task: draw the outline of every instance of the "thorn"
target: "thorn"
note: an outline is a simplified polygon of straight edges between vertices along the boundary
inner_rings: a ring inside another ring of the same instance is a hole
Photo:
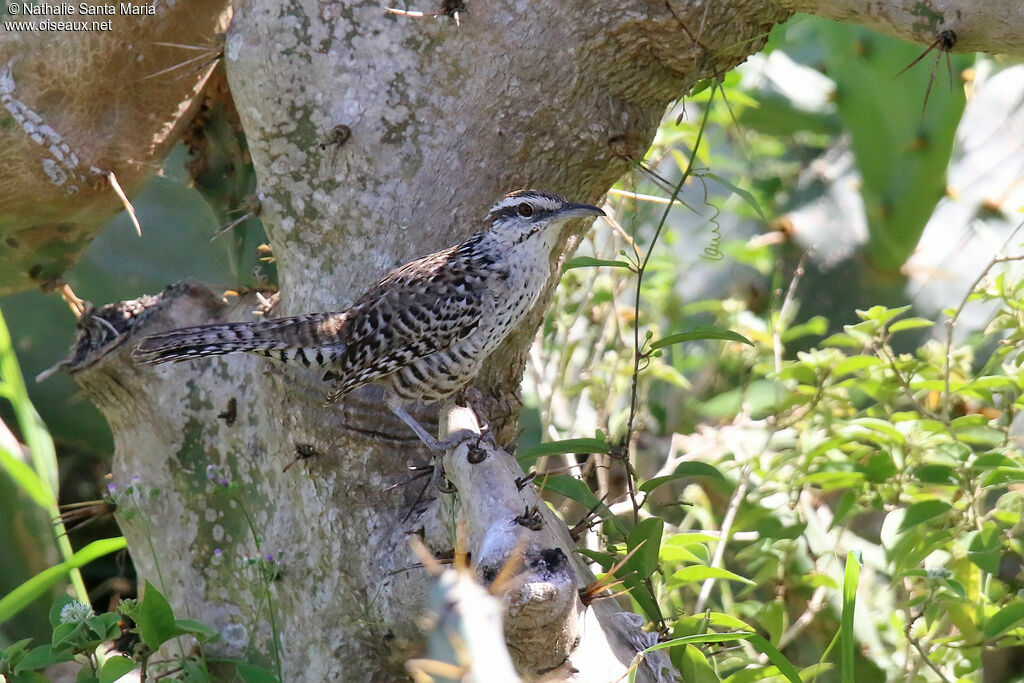
[[[260,199],[257,195],[247,195],[243,200],[240,208],[246,212],[240,217],[219,228],[215,232],[210,239],[211,242],[246,220],[260,215],[262,207]]]
[[[525,487],[535,479],[537,475],[537,471],[533,471],[528,474],[522,477],[518,477],[514,480],[518,491],[522,491]]]
[[[93,169],[95,171],[106,176],[107,180],[127,211],[139,237],[142,236],[141,228],[134,208],[128,199],[118,182],[115,175],[112,171],[105,171]]]
[[[61,282],[56,288],[62,299],[68,304],[76,318],[80,319],[86,311],[88,306],[87,302],[77,296],[66,282]]]
[[[523,514],[515,518],[515,521],[522,526],[534,531],[540,530],[543,526],[543,519],[537,507],[526,507]]]
[[[235,397],[231,397],[228,402],[226,409],[217,415],[217,419],[223,419],[226,425],[230,426],[234,424],[237,416],[237,400]]]
[[[935,48],[944,53],[945,51],[951,89],[953,84],[951,60],[949,54],[956,44],[958,39],[955,32],[950,29],[945,29],[939,33],[935,40],[917,57],[893,77],[893,81],[918,63]],[[938,56],[932,67],[922,109],[922,115],[926,109],[931,90],[934,83],[935,71],[939,61]]]
[[[206,52],[156,72],[143,77],[139,79],[140,82],[154,78],[186,66],[190,64],[205,59],[209,60],[201,64],[192,71],[200,70],[222,58],[223,54],[221,49],[207,48]],[[188,49],[193,47],[180,46]]]
[[[304,460],[315,457],[320,457],[324,454],[312,444],[295,443],[295,458],[287,465],[283,468],[282,472],[286,472],[297,463]]]

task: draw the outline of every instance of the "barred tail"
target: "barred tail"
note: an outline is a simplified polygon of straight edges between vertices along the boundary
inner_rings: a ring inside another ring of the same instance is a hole
[[[343,313],[316,314],[262,321],[204,325],[179,329],[146,337],[131,353],[134,362],[153,365],[210,356],[224,355],[239,352],[255,352],[284,361],[296,361],[308,366],[330,364],[344,352],[346,345],[338,340],[347,316]]]

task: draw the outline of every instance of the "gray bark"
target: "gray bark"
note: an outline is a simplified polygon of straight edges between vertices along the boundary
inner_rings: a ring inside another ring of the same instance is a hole
[[[225,46],[228,75],[260,181],[264,221],[279,267],[282,297],[272,315],[343,309],[386,270],[470,235],[492,202],[509,190],[534,186],[592,203],[646,150],[667,104],[684,94],[699,78],[722,74],[761,47],[772,25],[788,17],[788,9],[764,0],[589,3],[582,2],[472,3],[459,21],[385,14],[380,2],[240,1]],[[224,302],[200,287],[186,284],[134,311],[108,310],[120,335],[95,325],[73,366],[76,377],[111,422],[115,435],[114,479],[122,487],[139,477],[131,495],[121,495],[121,519],[139,571],[163,589],[180,613],[208,622],[225,634],[224,653],[274,660],[264,583],[246,576],[245,556],[273,553],[282,573],[269,587],[284,679],[290,681],[393,679],[424,646],[415,618],[424,607],[432,578],[409,548],[408,535],[420,535],[435,555],[452,552],[461,531],[453,519],[464,519],[465,543],[478,568],[502,566],[523,533],[508,516],[537,497],[535,491],[510,488],[511,469],[498,476],[486,467],[512,467],[497,449],[480,465],[467,465],[461,449],[448,459],[460,491],[456,513],[439,499],[414,506],[420,483],[388,488],[408,478],[407,465],[427,463],[419,441],[382,407],[379,390],[358,391],[330,410],[321,406],[325,390],[316,373],[285,368],[258,357],[226,357],[152,369],[132,366],[127,352],[143,336],[166,328],[249,317],[255,301]],[[578,565],[573,573],[553,572],[548,589],[525,571],[509,611],[530,618],[531,590],[546,591],[557,618],[529,623],[506,617],[506,636],[521,674],[529,678],[577,667],[581,680],[615,679],[650,639],[611,607],[580,606],[574,592],[587,575]],[[500,444],[513,442],[525,352],[543,312],[540,305],[494,356],[476,382],[479,407]],[[556,547],[573,556],[554,519],[546,516],[542,536],[530,537],[523,551],[528,559]],[[339,124],[353,132],[344,146],[321,148]],[[227,474],[238,490],[207,480],[210,464]],[[569,230],[552,266],[574,247],[579,235]],[[594,652],[600,652],[604,673],[581,671]],[[314,456],[283,472],[299,445]]]
[[[1018,56],[1024,54],[1024,43],[1021,39],[1021,27],[1024,22],[1024,4],[1016,0],[987,0],[983,2],[966,2],[962,0],[932,0],[925,2],[914,0],[777,0],[777,4],[788,11],[808,13],[836,20],[857,23],[904,40],[929,45],[944,31],[952,31],[955,35],[954,52],[985,52]]]

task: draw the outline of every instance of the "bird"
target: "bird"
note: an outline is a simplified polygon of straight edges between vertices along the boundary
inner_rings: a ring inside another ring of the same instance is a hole
[[[598,206],[570,202],[555,193],[538,190],[517,190],[506,195],[492,206],[481,229],[459,244],[412,261],[388,273],[344,311],[306,314],[267,320],[203,325],[177,329],[145,337],[131,352],[135,363],[152,365],[250,351],[288,363],[325,369],[324,380],[332,384],[324,405],[330,405],[357,388],[372,383],[384,386],[384,403],[435,454],[460,444],[470,435],[457,433],[442,442],[430,434],[405,408],[413,402],[437,402],[449,397],[474,379],[486,359],[533,308],[551,274],[550,257],[566,220],[606,215]]]

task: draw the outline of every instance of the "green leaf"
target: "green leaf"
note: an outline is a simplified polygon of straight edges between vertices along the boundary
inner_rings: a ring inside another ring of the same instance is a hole
[[[563,264],[562,271],[565,272],[574,269],[586,267],[615,267],[619,268],[632,269],[632,265],[626,261],[601,259],[585,256],[579,256],[568,260]]]
[[[676,333],[650,343],[650,348],[654,350],[682,342],[707,339],[729,340],[743,343],[753,347],[754,345],[749,339],[733,331],[715,326],[697,326],[688,332]]]
[[[55,649],[69,649],[80,643],[83,638],[79,638],[82,627],[80,623],[60,623],[54,629],[52,635],[52,644]]]
[[[861,417],[850,421],[847,425],[838,430],[840,434],[853,438],[860,436],[880,444],[902,444],[906,441],[902,433],[887,420],[871,417]]]
[[[87,667],[84,667],[79,670],[75,679],[76,683],[99,683],[99,679],[93,675],[91,669]]]
[[[951,504],[935,499],[923,501],[913,504],[906,508],[904,517],[899,526],[898,533],[902,533],[924,522],[949,512],[952,508]]]
[[[955,430],[958,439],[964,443],[988,447],[993,447],[1001,445],[1006,439],[1006,435],[1002,430],[986,426],[978,426]]]
[[[188,619],[176,619],[175,624],[176,628],[183,633],[189,634],[194,636],[199,640],[208,642],[219,638],[218,632],[209,626],[199,621]]]
[[[699,582],[709,579],[724,579],[742,582],[751,585],[755,585],[754,582],[722,568],[702,566],[690,566],[679,570],[673,573],[670,578],[671,582],[677,584]]]
[[[763,221],[768,222],[768,220],[752,194],[746,190],[735,185],[721,176],[709,171],[704,171],[701,175],[712,179],[718,183],[724,186],[743,199],[757,214]]]
[[[866,335],[862,338],[860,336],[850,333],[836,333],[822,341],[821,344],[826,347],[832,347],[861,349],[865,348],[871,338]]]
[[[999,610],[996,614],[991,617],[985,625],[984,632],[986,638],[992,639],[1015,627],[1020,621],[1024,620],[1024,600],[1016,599],[1008,605]]]
[[[853,490],[847,490],[840,498],[836,505],[836,509],[832,520],[829,526],[829,530],[841,525],[846,520],[849,515],[855,511],[855,506],[858,499],[858,494]]]
[[[700,617],[705,618],[708,625],[718,628],[723,628],[741,630],[755,630],[749,624],[733,616],[719,612],[707,612]]]
[[[551,491],[577,502],[588,510],[593,509],[611,527],[615,534],[622,538],[626,538],[628,534],[621,522],[613,515],[609,509],[589,488],[584,482],[567,475],[547,475],[540,478],[538,484],[543,490]]]
[[[828,330],[828,320],[822,316],[815,316],[803,323],[794,325],[785,330],[781,336],[781,340],[787,344],[797,339],[807,336],[821,336]]]
[[[136,622],[141,639],[151,650],[155,651],[165,642],[181,634],[181,630],[176,626],[172,610],[166,598],[147,580],[142,600],[139,606]]]
[[[133,659],[123,656],[114,656],[109,658],[105,661],[100,669],[98,678],[100,683],[113,683],[136,668],[136,663]]]
[[[749,641],[757,649],[762,652],[791,683],[803,683],[798,671],[781,652],[762,637],[754,633],[735,633],[707,633],[680,637],[659,643],[646,649],[645,652],[649,652],[684,645],[703,643],[716,643],[743,640]]]
[[[884,363],[877,356],[860,355],[856,355],[847,358],[837,364],[833,369],[832,373],[834,377],[839,378],[852,373],[871,367],[876,367]]]
[[[877,483],[883,483],[887,481],[898,473],[898,469],[895,464],[891,455],[887,452],[877,452],[870,456],[865,465],[861,468],[869,481]]]
[[[516,458],[522,467],[527,468],[532,465],[541,457],[551,455],[573,453],[609,453],[612,447],[602,438],[575,438],[541,443],[526,450]]]
[[[119,624],[121,617],[115,612],[109,612],[87,619],[86,623],[98,639],[102,641],[116,639],[120,634]]]
[[[749,640],[756,634],[745,632],[730,632],[726,633],[708,632],[710,633],[697,634],[680,637],[661,642],[646,649],[645,652],[651,652],[655,651],[683,645],[730,642],[740,640]]]
[[[126,540],[121,536],[92,542],[72,555],[68,560],[40,572],[17,587],[0,600],[0,624],[10,618],[62,580],[71,571],[87,564],[98,558],[126,547]]]
[[[856,595],[862,559],[860,551],[850,551],[847,556],[844,574],[843,593],[843,605],[841,619],[841,653],[842,669],[841,676],[842,683],[854,683],[855,654],[857,646],[854,630],[854,617],[856,602]]]
[[[851,488],[858,485],[865,480],[865,475],[861,472],[854,472],[842,470],[827,470],[809,474],[801,479],[802,483],[821,486],[823,490],[828,491],[840,488]]]
[[[900,320],[892,324],[889,328],[890,333],[894,333],[902,331],[927,327],[933,327],[935,322],[925,318],[913,317],[904,320]]]
[[[236,668],[237,673],[244,683],[280,683],[276,676],[266,669],[247,663],[239,663]]]
[[[640,609],[647,617],[650,621],[655,622],[659,620],[662,616],[657,603],[654,598],[644,579],[633,573],[621,575],[623,582],[623,586],[628,589],[631,599],[636,602]]]
[[[45,668],[56,664],[73,660],[75,655],[66,649],[57,649],[49,643],[32,649],[19,661],[19,670],[32,670]]]
[[[618,556],[612,553],[603,552],[589,549],[579,548],[576,552],[588,558],[601,566],[604,571],[608,571],[616,563]]]
[[[890,308],[880,305],[876,305],[866,310],[856,309],[856,314],[865,321],[873,321],[878,322],[884,325],[895,318],[910,310],[911,306],[909,305],[894,308]]]
[[[954,468],[946,465],[930,464],[924,464],[914,469],[913,474],[914,478],[921,482],[931,484],[953,486],[958,484],[958,480]]]
[[[639,490],[648,493],[667,482],[683,478],[696,477],[700,477],[715,478],[725,482],[725,478],[718,469],[709,464],[698,461],[687,461],[682,463],[674,470],[672,474],[653,478],[645,482],[639,486]]]
[[[999,467],[1015,467],[1017,463],[1011,458],[1000,452],[989,452],[979,456],[971,463],[971,467],[975,469],[985,469]]]
[[[987,375],[964,383],[958,386],[958,389],[980,390],[991,391],[1012,391],[1016,389],[1017,385],[1015,381],[1009,377],[1002,375]],[[980,415],[983,421],[987,422],[987,419]]]
[[[677,666],[684,681],[688,683],[719,683],[720,679],[713,668],[699,648],[693,645],[684,645],[682,651],[678,656]]]
[[[0,447],[0,468],[7,472],[18,488],[25,492],[36,504],[46,510],[50,510],[54,503],[52,496],[39,477],[30,466],[4,448]]]
[[[620,571],[624,573],[632,570],[643,579],[649,578],[657,570],[664,523],[660,518],[652,517],[641,520],[634,528],[627,541],[627,550],[632,550],[643,544],[629,559]]]

